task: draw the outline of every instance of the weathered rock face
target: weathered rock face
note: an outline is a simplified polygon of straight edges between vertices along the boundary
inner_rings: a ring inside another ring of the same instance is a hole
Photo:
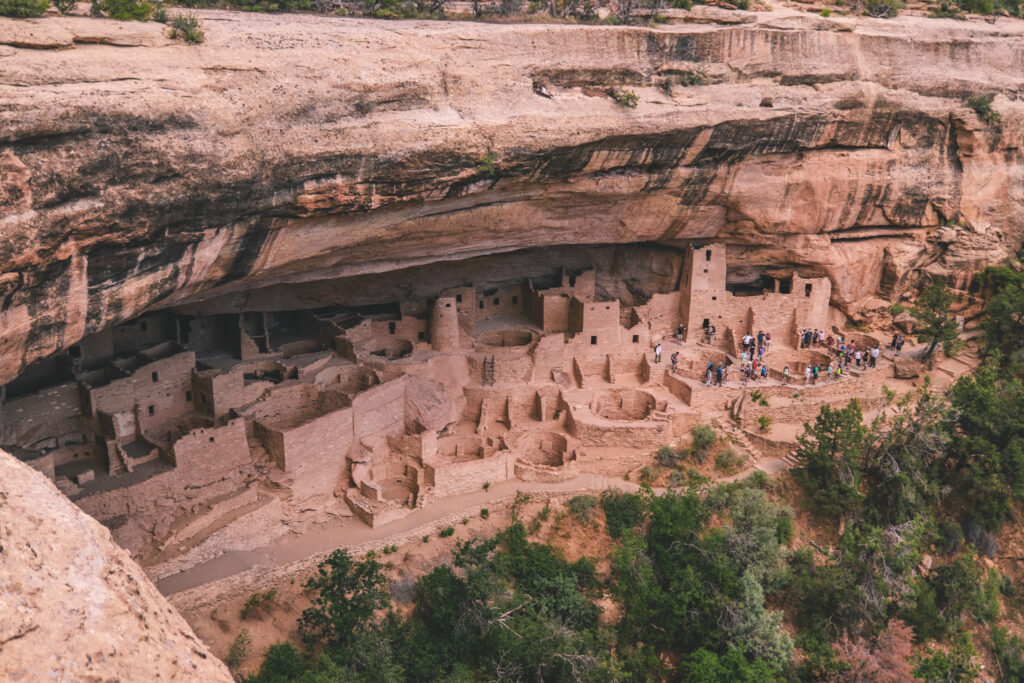
[[[0,680],[9,681],[73,680],[78,681],[233,681],[226,667],[214,657],[123,549],[114,543],[107,530],[64,497],[48,479],[0,450],[0,666]]]
[[[710,238],[730,244],[730,266],[742,275],[793,270],[832,278],[833,303],[852,315],[870,298],[897,296],[920,268],[958,280],[980,265],[1002,259],[1020,236],[1022,106],[1015,99],[1024,82],[1024,23],[1008,20],[992,25],[907,17],[891,21],[809,18],[779,9],[741,24],[638,28],[369,21],[307,16],[263,16],[224,12],[202,13],[208,43],[189,47],[163,37],[163,26],[70,18],[0,22],[0,382],[8,381],[25,365],[144,310],[217,298],[236,310],[264,307],[262,292],[286,282],[356,294],[363,276],[408,267],[537,247],[639,243],[671,245]],[[964,103],[967,95],[993,92],[1002,125],[989,127]],[[632,89],[640,98],[636,110],[615,104],[608,88]],[[706,70],[707,85],[677,86],[681,71]],[[936,227],[955,220],[965,226],[941,233]]]

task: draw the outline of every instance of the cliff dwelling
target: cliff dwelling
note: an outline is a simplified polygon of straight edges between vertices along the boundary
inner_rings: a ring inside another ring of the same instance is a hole
[[[801,333],[808,328],[859,339],[865,348],[877,340],[844,328],[842,314],[829,307],[829,278],[774,272],[736,283],[730,277],[727,244],[710,242],[625,255],[654,263],[661,274],[642,279],[649,266],[628,268],[634,285],[618,294],[612,284],[624,274],[605,253],[600,267],[560,268],[533,265],[530,278],[445,285],[430,296],[352,306],[340,303],[307,309],[226,311],[232,300],[203,302],[156,311],[107,329],[32,367],[4,388],[0,443],[46,476],[83,509],[110,527],[117,541],[147,562],[181,570],[208,556],[208,537],[234,527],[256,529],[265,541],[290,529],[281,519],[302,519],[304,510],[327,511],[372,527],[381,527],[448,498],[507,481],[560,482],[586,473],[618,476],[644,460],[649,452],[686,434],[718,406],[729,406],[738,434],[754,425],[761,411],[747,400],[739,372],[744,335],[770,331],[769,376],[761,390],[770,395],[798,394],[802,405],[777,410],[780,440],[753,435],[768,452],[787,449],[784,422],[793,425],[835,398],[828,385],[782,385],[784,366],[797,379],[810,364],[824,368],[834,360],[824,348],[801,348]],[[723,386],[704,386],[708,362],[733,368]],[[843,390],[854,391],[866,370],[849,368]]]

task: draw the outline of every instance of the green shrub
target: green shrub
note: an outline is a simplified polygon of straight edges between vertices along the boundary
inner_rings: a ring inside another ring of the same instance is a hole
[[[640,481],[644,483],[652,483],[657,479],[658,475],[657,470],[646,464],[640,471],[639,476]]]
[[[247,629],[242,628],[230,645],[228,654],[224,661],[230,669],[236,669],[242,664],[248,655],[251,644],[251,639]]]
[[[148,20],[154,10],[154,6],[144,0],[94,0],[90,9],[92,16],[106,16],[112,19],[124,21],[132,20],[143,21]]]
[[[478,168],[481,173],[488,176],[493,176],[497,175],[497,167],[496,158],[492,150],[488,149],[477,161]],[[488,487],[485,483],[485,489]]]
[[[769,431],[772,423],[772,419],[771,416],[762,414],[758,417],[759,429],[760,431],[765,432]]]
[[[241,608],[240,615],[242,619],[251,619],[262,615],[264,611],[272,605],[276,598],[276,589],[271,589],[265,592],[253,592]]]
[[[151,19],[154,22],[166,24],[171,20],[163,3],[160,3],[155,6]]]
[[[717,455],[715,459],[715,468],[722,471],[732,471],[741,464],[744,460],[743,456],[739,455],[733,448],[726,448]]]
[[[422,542],[424,543],[428,543],[430,539],[430,535],[429,534],[425,534],[427,535],[422,536]]]
[[[480,511],[480,517],[485,520],[489,518],[489,509],[487,508],[482,508]]]
[[[779,514],[776,520],[776,538],[781,545],[787,545],[791,542],[795,535],[792,514],[787,510],[782,510]]]
[[[718,436],[716,430],[712,427],[708,425],[696,425],[691,429],[692,441],[690,455],[696,462],[702,463],[706,457],[710,449],[717,440]]]
[[[823,8],[820,13],[820,16],[825,17],[827,17],[826,18],[831,16],[831,10],[828,8]]]
[[[484,491],[488,491],[491,484],[489,483],[491,482],[484,482],[482,486],[482,487]]]
[[[678,461],[678,455],[676,451],[672,446],[664,445],[657,450],[655,457],[656,465],[663,467],[674,467]]]
[[[393,544],[389,544],[382,548],[382,553],[386,555],[394,554],[398,550],[397,546]]]
[[[1006,628],[993,626],[991,630],[991,636],[993,645],[992,650],[1002,674],[1002,680],[1009,681],[1019,681],[1024,680],[1024,642],[1019,636],[1009,634]]]
[[[1001,121],[1001,117],[999,113],[992,109],[991,105],[994,99],[994,95],[990,94],[985,94],[972,97],[968,99],[968,104],[976,113],[981,120],[990,125],[998,125]]]
[[[638,95],[632,91],[620,89],[615,89],[610,92],[612,97],[619,105],[631,108],[637,108],[639,99]]]
[[[887,18],[896,16],[903,7],[903,2],[900,0],[866,0],[864,7],[866,13],[870,16],[876,18]]]
[[[448,526],[442,529],[441,529],[438,535],[442,538],[446,538],[451,536],[456,532],[453,526]]]
[[[188,43],[195,44],[199,44],[205,41],[205,35],[201,28],[198,18],[192,14],[180,14],[169,18],[172,29],[172,37],[180,37]]]
[[[598,502],[597,496],[592,495],[577,495],[570,499],[567,504],[568,509],[571,515],[583,524],[591,521]]]
[[[608,532],[612,538],[620,538],[624,532],[637,526],[641,521],[644,510],[643,499],[638,495],[613,491],[609,489],[601,493],[600,502],[605,515]]]
[[[19,18],[27,18],[43,16],[49,7],[49,0],[0,0],[0,16]]]
[[[66,15],[73,11],[77,6],[77,0],[53,0],[53,3],[59,13]]]
[[[469,518],[464,517],[463,519],[462,517],[461,523],[464,525],[468,525],[469,521]]]

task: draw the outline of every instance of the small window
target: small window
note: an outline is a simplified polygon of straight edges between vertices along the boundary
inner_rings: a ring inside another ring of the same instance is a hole
[[[717,296],[712,296],[712,301],[716,301],[717,300]]]
[[[493,299],[493,305],[497,306],[498,305],[500,304],[500,298],[497,298],[497,297]]]
[[[192,392],[190,391],[186,391],[185,395],[186,397],[186,401],[191,403],[192,399]]]
[[[706,262],[711,260],[712,250],[709,249],[705,251],[705,258]]]
[[[457,303],[461,303],[462,301],[462,296],[461,294],[457,294],[456,297],[456,301]]]
[[[812,284],[806,284],[805,287],[805,294],[806,298],[811,296],[812,288]]]
[[[705,329],[709,327],[710,323],[709,319],[705,318],[702,323],[702,328],[706,328]]]
[[[480,300],[478,306],[480,310],[484,309],[484,305],[485,305],[483,300]]]
[[[153,383],[158,382],[159,378],[158,376],[158,372],[154,371],[151,374],[152,381],[155,382]]]
[[[596,336],[592,336],[590,341],[591,345],[596,345],[598,341],[598,337]]]
[[[155,414],[155,408],[153,405],[149,405],[148,408],[148,415],[150,416],[154,416]]]
[[[639,343],[639,335],[633,335],[632,338],[632,343],[637,344],[635,343]]]
[[[209,437],[209,441],[210,443],[214,443],[215,441],[215,437]]]
[[[422,341],[425,340],[425,332],[421,331],[419,332],[418,333],[418,340]]]
[[[393,334],[392,335],[396,333],[396,324],[393,322],[389,322],[388,325],[389,334]]]
[[[446,303],[446,308],[451,308],[451,303]]]
[[[140,329],[143,333],[147,331],[147,323],[143,321],[141,322],[140,323]]]
[[[513,296],[512,299],[512,304],[518,304],[518,296]]]

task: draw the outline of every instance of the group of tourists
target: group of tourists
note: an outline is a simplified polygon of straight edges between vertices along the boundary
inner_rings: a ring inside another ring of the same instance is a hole
[[[841,379],[852,365],[858,369],[876,368],[881,353],[879,345],[863,345],[852,339],[847,340],[841,335],[834,336],[823,330],[803,329],[799,335],[799,348],[804,349],[820,347],[822,351],[836,358],[826,363],[809,363],[803,368],[804,385],[814,385],[820,380],[828,381]],[[740,373],[743,384],[769,379],[771,372],[765,359],[772,344],[771,332],[759,330],[756,335],[749,332],[741,338]],[[727,358],[722,362],[708,361],[703,378],[705,386],[720,386],[728,381],[732,360]],[[794,379],[789,365],[785,365],[781,373],[782,384],[790,384]],[[898,354],[905,340],[898,334],[893,336],[890,346]],[[679,356],[678,351],[672,354],[672,369],[676,369]]]

